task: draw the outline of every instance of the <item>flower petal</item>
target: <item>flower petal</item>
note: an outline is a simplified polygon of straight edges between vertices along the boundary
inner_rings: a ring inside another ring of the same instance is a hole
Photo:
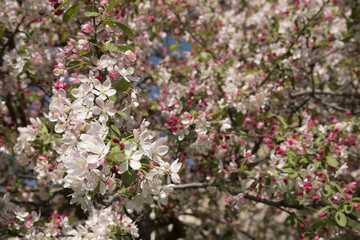
[[[141,159],[142,155],[143,155],[141,151],[140,152],[139,150],[135,152],[132,156],[132,160],[139,161]]]
[[[178,174],[176,173],[172,173],[171,176],[172,181],[175,183],[180,183],[181,181],[181,180]]]
[[[173,173],[177,173],[180,169],[182,165],[182,163],[179,163],[178,160],[175,160],[171,165],[171,172]]]
[[[158,155],[162,156],[166,154],[168,151],[169,147],[165,145],[161,145],[163,146],[159,146],[157,149],[157,151]]]
[[[121,174],[127,171],[128,169],[128,161],[123,162],[119,167],[119,169],[118,173]]]
[[[141,165],[140,161],[132,160],[130,162],[131,169],[132,168],[135,170],[137,170],[141,168]]]

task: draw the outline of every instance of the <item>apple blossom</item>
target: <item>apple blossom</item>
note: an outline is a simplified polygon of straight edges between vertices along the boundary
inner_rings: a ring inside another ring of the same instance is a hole
[[[300,238],[319,239],[357,238],[356,219],[359,208],[358,173],[359,103],[357,53],[359,38],[358,1],[269,1],[148,1],[109,1],[7,0],[0,2],[1,79],[0,84],[0,169],[2,173],[0,177],[0,235],[6,239],[98,239],[139,238],[171,236],[175,238],[223,238],[282,239]]]

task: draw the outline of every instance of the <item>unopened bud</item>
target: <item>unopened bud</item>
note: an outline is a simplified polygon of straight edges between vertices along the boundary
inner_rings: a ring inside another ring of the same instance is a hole
[[[90,24],[85,24],[81,25],[82,32],[83,30],[85,33],[89,33],[93,32],[94,29],[93,28]]]

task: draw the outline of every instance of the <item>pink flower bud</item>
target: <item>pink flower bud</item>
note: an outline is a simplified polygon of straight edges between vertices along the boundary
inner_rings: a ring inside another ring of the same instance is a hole
[[[264,123],[262,122],[258,122],[257,124],[257,128],[260,129],[262,129],[264,127]]]
[[[55,89],[59,90],[60,89],[66,89],[68,86],[68,84],[63,82],[55,82],[53,85]]]
[[[321,217],[325,216],[325,212],[322,212],[318,213],[318,216]]]
[[[116,71],[112,70],[109,72],[109,77],[112,79],[117,77],[118,75],[118,73]]]
[[[356,189],[357,188],[356,183],[357,182],[350,182],[348,185],[349,188],[352,189]]]
[[[212,142],[215,138],[214,133],[213,135],[212,132],[209,136],[209,138]]]
[[[85,24],[81,25],[82,32],[83,31],[86,33],[90,33],[94,30],[92,26],[89,24]]]

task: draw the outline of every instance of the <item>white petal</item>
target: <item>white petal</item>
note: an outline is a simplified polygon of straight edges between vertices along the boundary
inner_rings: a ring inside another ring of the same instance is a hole
[[[169,147],[165,145],[161,145],[163,146],[159,146],[157,149],[157,151],[158,155],[162,156],[166,154],[168,151]]]
[[[88,82],[88,78],[85,76],[81,74],[78,76],[79,81],[84,82]]]
[[[137,151],[132,155],[132,159],[136,161],[139,161],[141,159],[142,155],[143,155],[141,151]]]
[[[121,162],[122,162],[126,159],[124,154],[116,154],[114,158],[115,158],[116,161]]]
[[[97,155],[89,155],[86,160],[89,164],[94,164],[98,162],[99,158]]]
[[[101,109],[99,107],[95,106],[92,108],[93,113],[96,115],[98,115],[101,111]]]
[[[140,80],[140,77],[127,76],[127,78],[131,81],[135,82]]]
[[[104,102],[102,98],[98,97],[96,100],[96,102],[100,108],[103,108],[104,106]]]
[[[181,180],[178,174],[176,173],[172,173],[171,176],[172,181],[175,183],[180,183],[181,181]]]
[[[111,87],[111,83],[110,79],[106,79],[108,80],[104,81],[103,85],[105,89],[109,89]]]
[[[101,82],[97,79],[96,78],[93,80],[93,84],[95,88],[99,90],[101,86]]]
[[[174,184],[170,184],[166,186],[163,190],[166,194],[168,194],[174,191],[173,187],[176,186]]]
[[[180,169],[182,165],[182,163],[179,163],[178,160],[175,160],[171,165],[171,172],[173,173],[177,173]]]
[[[140,134],[140,141],[145,141],[149,139],[149,137],[150,133],[147,131],[143,132]]]
[[[164,161],[162,160],[160,156],[156,155],[154,157],[154,161],[159,164],[161,164],[159,165],[163,164]]]
[[[104,182],[100,180],[100,194],[103,195],[105,194],[106,190],[106,186]]]
[[[161,194],[160,192],[159,198],[160,196],[159,200],[162,205],[166,205],[168,203],[167,196],[166,194],[162,192]]]
[[[107,114],[110,116],[114,116],[116,112],[116,110],[114,109],[109,109],[108,111],[107,109]]]
[[[108,96],[112,96],[116,94],[116,90],[114,89],[110,89],[106,91],[106,95]]]
[[[137,170],[141,168],[141,165],[140,161],[132,160],[130,162],[131,169],[132,168],[135,170]]]
[[[60,133],[64,132],[66,128],[66,124],[64,123],[58,123],[55,125],[55,129],[54,129],[56,133]]]
[[[123,162],[119,167],[119,169],[118,173],[122,174],[123,173],[127,171],[128,169],[128,161]]]
[[[81,97],[80,93],[81,93],[80,89],[76,88],[72,90],[71,93],[74,97],[78,98]]]

